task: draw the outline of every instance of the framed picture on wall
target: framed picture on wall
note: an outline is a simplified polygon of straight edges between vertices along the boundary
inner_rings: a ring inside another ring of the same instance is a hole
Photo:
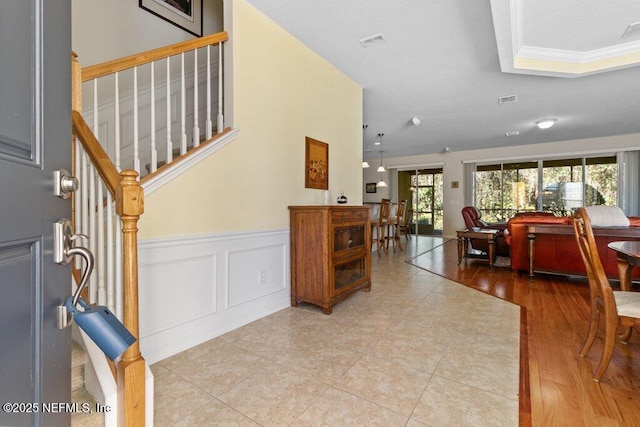
[[[366,183],[366,193],[376,193],[376,183]]]
[[[305,188],[323,189],[328,191],[329,166],[328,161],[329,157],[328,152],[328,144],[306,136],[305,141]]]
[[[196,36],[201,37],[203,32],[202,17],[202,0],[139,0],[139,7],[148,11],[162,19]]]

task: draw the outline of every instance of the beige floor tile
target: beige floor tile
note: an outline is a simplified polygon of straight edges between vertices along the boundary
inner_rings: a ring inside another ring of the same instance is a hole
[[[224,355],[219,353],[209,361],[204,357],[188,362],[177,368],[173,372],[215,397],[230,390],[235,386],[255,372],[265,368],[273,363],[239,348],[229,345]]]
[[[320,345],[308,345],[303,347],[299,347],[292,349],[277,360],[278,364],[310,376],[328,384],[332,384],[335,380],[341,376],[362,357],[361,353],[341,347]]]
[[[174,369],[189,361],[196,360],[201,357],[210,355],[213,350],[226,344],[221,338],[215,338],[170,357],[163,360],[156,364],[159,365],[170,370]]]
[[[220,396],[219,400],[263,426],[286,426],[295,419],[316,399],[327,389],[327,385],[308,376],[280,366],[273,366],[262,371],[255,373],[228,392]]]
[[[454,348],[450,348],[445,354],[434,373],[438,376],[512,399],[518,399],[519,366],[517,358],[493,357],[471,353]]]
[[[211,401],[213,397],[172,372],[168,372],[160,377],[155,379],[154,390],[155,394],[154,399],[154,421],[156,425],[161,426],[171,425],[195,411],[205,404]]]
[[[363,399],[333,388],[330,388],[295,420],[291,425],[296,427],[311,426],[326,426],[330,427],[343,426],[392,427],[405,425],[407,417],[394,412]]]
[[[364,356],[339,379],[333,386],[404,415],[409,416],[419,399],[431,375],[389,361],[370,356]]]
[[[373,349],[371,354],[377,357],[393,361],[407,367],[427,373],[433,373],[444,354],[448,344],[443,340],[438,338],[430,337],[419,338],[395,333],[391,333],[379,340]]]
[[[174,425],[177,427],[213,427],[217,426],[224,427],[250,427],[254,426],[258,427],[259,425],[248,418],[217,400],[218,399],[214,399],[191,414],[181,420]]]
[[[285,309],[152,365],[155,381],[155,416],[157,426],[174,425],[286,426],[359,425],[367,426],[516,425],[518,417],[518,365],[520,308],[403,262],[438,241],[421,240],[421,250],[412,249],[415,238],[405,252],[378,257],[374,254],[372,265],[372,292],[358,292],[334,306],[332,315],[324,315],[319,307],[307,304]]]
[[[439,426],[492,426],[501,427],[518,425],[518,399],[508,399],[489,392],[438,377],[434,375],[427,386],[425,391],[412,415],[412,419],[421,423],[416,425]]]
[[[170,371],[160,363],[156,363],[152,365],[150,365],[150,368],[155,379],[165,374]]]

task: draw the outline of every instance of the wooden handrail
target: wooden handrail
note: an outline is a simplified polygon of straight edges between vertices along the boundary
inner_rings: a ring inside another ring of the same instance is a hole
[[[107,75],[130,68],[141,65],[198,48],[223,42],[228,40],[228,36],[226,32],[218,33],[156,49],[95,65],[83,68],[82,73],[82,80],[83,82]]]
[[[90,158],[106,185],[110,193],[115,197],[117,189],[120,187],[121,176],[120,175],[101,145],[98,141],[80,113],[72,109],[72,123],[74,134],[79,139]]]

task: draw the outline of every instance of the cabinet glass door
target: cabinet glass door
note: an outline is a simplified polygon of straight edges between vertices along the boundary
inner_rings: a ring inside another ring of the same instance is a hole
[[[334,233],[334,245],[333,252],[336,253],[353,248],[362,247],[365,243],[365,227],[361,225],[360,226],[344,227],[335,228]]]
[[[365,277],[365,258],[359,258],[354,260],[335,265],[334,272],[334,290],[337,291]]]

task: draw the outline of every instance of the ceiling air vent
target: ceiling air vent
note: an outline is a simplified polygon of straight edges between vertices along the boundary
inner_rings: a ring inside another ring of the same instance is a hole
[[[506,133],[505,131],[505,136],[509,137],[513,136],[517,136],[519,135],[519,131],[507,131]]]
[[[386,40],[383,34],[379,32],[379,34],[374,35],[360,40],[360,42],[365,48],[373,46],[382,43]]]
[[[516,94],[512,95],[504,96],[498,98],[498,102],[500,105],[505,104],[516,102],[518,101],[518,95]]]

